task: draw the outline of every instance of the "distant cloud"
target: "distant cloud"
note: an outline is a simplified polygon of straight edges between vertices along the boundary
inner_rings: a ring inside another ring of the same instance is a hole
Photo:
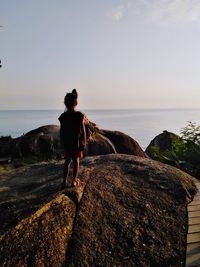
[[[112,9],[112,11],[111,9],[109,13],[108,11],[108,17],[112,19],[113,21],[117,21],[117,22],[121,20],[123,17],[126,10],[126,9],[125,5],[121,5],[117,7]]]
[[[155,20],[160,20],[168,22],[195,22],[199,20],[200,16],[200,1],[198,0],[167,0],[169,1],[164,0],[159,2],[161,3],[157,5],[156,5],[152,13],[151,14],[151,18]]]
[[[191,23],[198,22],[200,19],[200,0],[137,0],[137,9],[139,6],[140,14],[144,16],[148,19],[148,20],[156,22],[160,22],[164,24],[175,23]]]
[[[195,23],[200,22],[200,0],[131,0],[122,0],[122,4],[111,9],[107,14],[108,17],[114,21],[118,22],[122,20],[128,13],[132,13],[136,19],[139,18],[145,21],[152,22],[160,23],[162,25],[178,24],[189,23]]]

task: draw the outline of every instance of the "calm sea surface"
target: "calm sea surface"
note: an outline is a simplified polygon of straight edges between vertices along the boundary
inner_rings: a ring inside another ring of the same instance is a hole
[[[164,130],[167,130],[179,134],[181,128],[187,125],[188,121],[191,121],[200,124],[200,109],[132,109],[128,110],[83,110],[90,120],[96,123],[101,129],[119,130],[131,136],[145,149],[153,138]],[[53,124],[59,125],[58,117],[62,112],[62,110],[19,110],[15,111],[8,110],[6,111],[0,111],[0,136],[10,135],[13,137],[17,137],[33,129],[44,125]]]

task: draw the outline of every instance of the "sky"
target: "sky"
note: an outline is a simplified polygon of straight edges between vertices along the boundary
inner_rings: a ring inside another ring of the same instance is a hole
[[[200,0],[194,0],[0,0],[0,53],[0,57],[2,65],[0,72],[0,109],[64,109],[63,97],[75,87],[79,93],[79,109],[154,108],[200,108],[200,55],[199,51],[200,43]]]

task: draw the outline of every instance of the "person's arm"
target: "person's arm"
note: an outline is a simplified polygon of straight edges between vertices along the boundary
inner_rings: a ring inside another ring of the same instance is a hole
[[[84,115],[83,119],[84,125],[89,125],[89,120],[85,114]]]
[[[86,143],[86,136],[85,123],[85,116],[83,116],[83,119],[81,125],[81,130],[83,137],[83,145],[85,149]]]
[[[61,144],[63,144],[64,134],[64,132],[62,126],[60,124],[60,138]]]
[[[59,130],[60,134],[60,141],[63,146],[64,133],[61,121],[62,121],[62,114],[58,119],[60,123],[60,132]]]

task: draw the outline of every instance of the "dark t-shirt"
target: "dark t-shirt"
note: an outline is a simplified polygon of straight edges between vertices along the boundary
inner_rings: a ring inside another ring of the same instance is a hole
[[[62,113],[58,119],[59,119],[61,125],[60,132],[61,141],[66,152],[74,153],[83,150],[81,146],[82,139],[81,126],[83,122],[83,118],[84,116],[81,112],[77,111],[67,111],[63,113]]]

